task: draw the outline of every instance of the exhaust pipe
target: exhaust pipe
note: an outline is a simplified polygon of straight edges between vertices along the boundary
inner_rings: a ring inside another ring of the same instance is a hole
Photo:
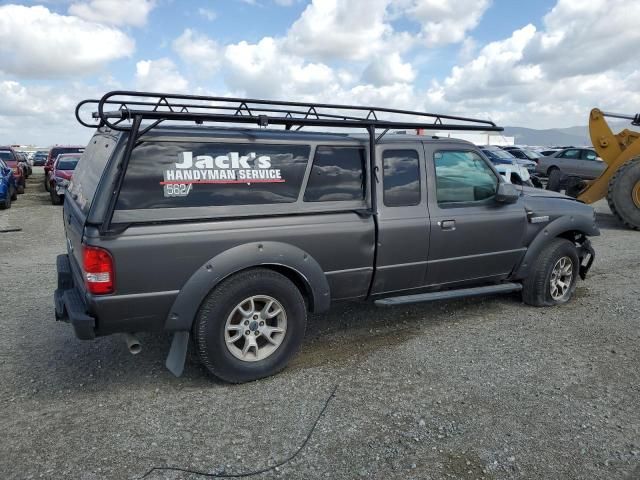
[[[141,352],[142,347],[140,342],[138,338],[132,334],[126,332],[124,335],[126,345],[129,351],[132,355],[136,355]]]

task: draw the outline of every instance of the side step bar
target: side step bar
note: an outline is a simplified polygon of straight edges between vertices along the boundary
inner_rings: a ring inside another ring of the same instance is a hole
[[[377,307],[385,307],[408,304],[466,297],[478,296],[519,291],[523,290],[521,283],[504,283],[502,284],[492,285],[468,288],[448,290],[411,295],[391,297],[380,299],[374,302]]]

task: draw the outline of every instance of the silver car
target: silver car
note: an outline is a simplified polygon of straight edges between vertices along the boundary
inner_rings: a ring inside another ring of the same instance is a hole
[[[553,156],[547,157],[541,157],[536,168],[537,173],[544,176],[550,176],[552,171],[556,169],[565,174],[574,175],[587,180],[593,179],[599,177],[606,168],[606,163],[599,157],[594,149],[586,148],[568,148],[556,152]]]

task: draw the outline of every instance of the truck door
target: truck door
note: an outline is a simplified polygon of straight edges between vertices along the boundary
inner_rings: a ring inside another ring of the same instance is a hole
[[[421,287],[424,283],[428,254],[430,228],[427,204],[426,178],[423,145],[419,142],[411,143],[404,142],[395,144],[378,145],[376,153],[377,171],[378,238],[377,263],[372,293],[379,294]]]
[[[500,204],[494,200],[499,178],[488,162],[473,149],[463,145],[439,146],[426,143],[425,153],[429,186],[429,206],[431,227],[427,285],[442,285],[481,280],[497,280],[507,276],[525,252],[524,237],[526,226],[526,215],[522,200],[512,204]]]

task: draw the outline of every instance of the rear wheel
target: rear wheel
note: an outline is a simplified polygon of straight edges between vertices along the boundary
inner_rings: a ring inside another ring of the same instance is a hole
[[[552,167],[549,171],[548,175],[547,190],[559,192],[561,190],[563,175],[561,171],[557,167]]]
[[[13,201],[17,200],[17,196],[18,194],[16,188],[12,188],[11,191],[11,200]]]
[[[194,327],[194,338],[200,359],[207,369],[218,378],[233,383],[241,383],[272,375],[283,369],[300,347],[306,326],[306,305],[298,288],[285,276],[267,269],[253,269],[235,275],[222,283],[209,294],[200,308]]]
[[[572,297],[576,287],[579,271],[579,260],[576,247],[571,241],[561,238],[556,238],[543,249],[535,263],[529,275],[523,283],[523,301],[529,305],[538,306],[553,306],[568,302]]]
[[[614,174],[609,183],[607,198],[608,203],[613,213],[628,227],[636,230],[640,229],[640,157],[627,162]]]
[[[48,193],[50,190],[50,185],[47,176],[47,175],[45,172],[44,185],[45,189]]]
[[[25,191],[25,185],[23,184],[21,184],[17,186],[17,193],[19,194],[23,194]]]

